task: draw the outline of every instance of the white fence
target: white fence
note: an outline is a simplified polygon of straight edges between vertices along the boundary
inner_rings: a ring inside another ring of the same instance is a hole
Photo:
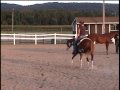
[[[51,39],[51,40],[54,39],[54,44],[56,44],[56,40],[59,39],[72,39],[74,35],[75,37],[75,34],[59,34],[53,33],[55,34],[1,34],[1,39],[2,41],[7,40],[13,40],[13,44],[15,45],[16,44],[16,40],[34,40],[35,44],[36,45],[38,41],[38,40]]]

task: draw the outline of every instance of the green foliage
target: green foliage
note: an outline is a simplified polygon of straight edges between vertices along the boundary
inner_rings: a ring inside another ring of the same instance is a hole
[[[74,19],[76,17],[81,16],[102,16],[102,12],[92,12],[86,11],[87,12],[83,11],[75,10],[73,11],[69,10],[55,9],[52,9],[48,10],[25,10],[21,11],[17,10],[14,10],[14,25],[70,25]],[[5,10],[3,11],[2,9],[1,14],[1,25],[11,25],[12,23],[12,11],[9,10],[5,11]],[[92,14],[94,13],[94,15]]]
[[[13,32],[12,31],[12,26],[10,25],[1,25],[1,32],[4,33],[72,33],[72,27],[69,25],[14,25]]]
[[[32,10],[34,9],[28,10],[30,9],[25,9],[21,10],[14,10],[14,24],[17,25],[70,25],[76,16],[77,17],[81,17],[79,16],[83,17],[81,16],[86,17],[91,17],[102,16],[102,9],[98,11],[99,10],[82,10],[74,9],[76,10],[64,9],[66,10],[62,9],[45,9],[41,10],[40,8],[40,10],[38,9]],[[12,23],[12,10],[3,10],[5,9],[1,10],[1,25],[11,25]],[[113,13],[113,12],[108,10],[107,8],[106,11],[106,16],[114,16],[112,15]],[[87,7],[86,7],[86,8],[90,9]]]

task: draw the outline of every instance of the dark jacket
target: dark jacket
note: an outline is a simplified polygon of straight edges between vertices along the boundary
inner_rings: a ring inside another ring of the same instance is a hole
[[[117,35],[113,38],[115,38],[115,44],[119,43],[119,36]]]

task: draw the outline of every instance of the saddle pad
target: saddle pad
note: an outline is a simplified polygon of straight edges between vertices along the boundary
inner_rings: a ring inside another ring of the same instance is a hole
[[[87,39],[92,40],[89,38],[83,38],[77,43],[77,47],[83,40]]]

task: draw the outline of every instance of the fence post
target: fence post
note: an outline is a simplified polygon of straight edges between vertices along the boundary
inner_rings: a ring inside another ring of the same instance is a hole
[[[13,36],[14,37],[13,42],[14,40],[14,46],[15,44],[15,32]]]
[[[35,46],[37,43],[37,35],[35,33]]]
[[[56,44],[56,33],[54,33],[54,44]]]

